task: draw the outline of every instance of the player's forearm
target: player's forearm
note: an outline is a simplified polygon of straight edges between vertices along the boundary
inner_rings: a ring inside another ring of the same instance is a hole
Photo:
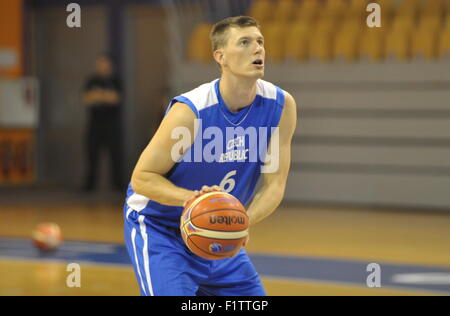
[[[102,97],[104,102],[111,105],[117,105],[120,101],[120,96],[116,91],[112,90],[104,90],[103,93]]]
[[[274,181],[264,186],[256,193],[254,198],[247,210],[251,226],[261,221],[268,216],[274,212],[281,202],[283,198],[285,189],[285,183],[281,183],[277,181]]]
[[[193,195],[193,191],[181,188],[176,186],[166,178],[156,173],[144,172],[133,173],[131,181],[132,188],[135,192],[161,204],[175,206],[181,206]]]
[[[84,105],[89,106],[97,102],[97,96],[95,92],[89,92],[83,95],[83,101]]]
[[[99,103],[114,105],[118,105],[116,104],[120,102],[120,96],[116,91],[112,90],[99,89],[95,89],[84,94],[83,99],[84,104],[88,106]]]
[[[98,103],[102,101],[102,93],[99,89],[95,89],[84,94],[83,99],[84,104],[88,106]]]

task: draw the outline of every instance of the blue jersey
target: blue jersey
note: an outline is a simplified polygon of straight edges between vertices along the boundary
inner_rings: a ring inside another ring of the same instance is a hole
[[[254,103],[235,113],[230,111],[222,99],[219,88],[220,78],[209,83],[204,84],[193,90],[174,98],[169,105],[167,113],[175,102],[181,102],[189,106],[196,115],[198,120],[198,130],[194,141],[184,155],[165,176],[170,181],[179,187],[191,190],[200,190],[203,185],[219,185],[226,191],[238,198],[243,205],[247,205],[253,196],[260,176],[266,153],[273,130],[278,126],[284,105],[284,92],[278,87],[268,82],[261,80],[257,80],[257,91]],[[179,221],[183,208],[160,204],[134,192],[130,184],[127,194],[127,204],[129,208],[164,225],[175,228],[179,228]]]

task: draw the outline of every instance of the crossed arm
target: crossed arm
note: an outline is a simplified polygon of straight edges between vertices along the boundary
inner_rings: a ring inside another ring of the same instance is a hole
[[[89,106],[98,103],[108,104],[115,105],[119,103],[120,101],[120,95],[117,91],[113,90],[103,89],[98,88],[85,92],[83,95],[83,103],[87,106]]]

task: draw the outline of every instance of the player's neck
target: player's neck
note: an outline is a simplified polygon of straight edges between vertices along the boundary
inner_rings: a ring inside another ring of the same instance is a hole
[[[221,95],[226,105],[232,112],[236,112],[252,104],[256,96],[256,80],[254,79],[243,80],[243,79],[234,77],[226,76],[222,76],[219,87]]]

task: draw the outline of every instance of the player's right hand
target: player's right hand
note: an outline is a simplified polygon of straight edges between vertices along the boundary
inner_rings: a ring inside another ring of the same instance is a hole
[[[212,192],[216,191],[219,192],[223,191],[221,187],[217,185],[211,186],[205,186],[207,185],[203,186],[201,190],[197,190],[193,191],[193,193],[191,197],[190,197],[184,202],[183,207],[186,207],[189,203],[197,198],[202,195],[206,193]]]

